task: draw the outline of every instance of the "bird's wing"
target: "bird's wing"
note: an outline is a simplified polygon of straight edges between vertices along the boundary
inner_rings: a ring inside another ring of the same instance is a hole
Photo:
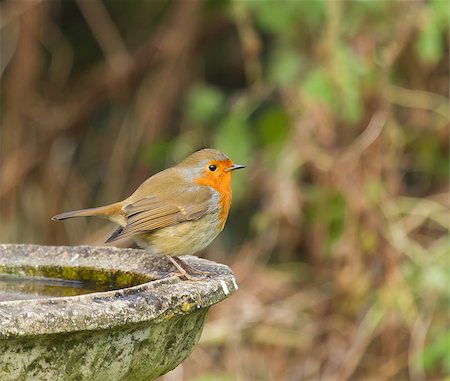
[[[186,221],[199,219],[208,211],[211,192],[208,187],[200,186],[193,191],[172,193],[171,197],[153,196],[148,196],[126,205],[122,209],[127,218],[127,223],[125,227],[120,227],[110,236],[106,242],[109,242],[150,231],[178,224]]]

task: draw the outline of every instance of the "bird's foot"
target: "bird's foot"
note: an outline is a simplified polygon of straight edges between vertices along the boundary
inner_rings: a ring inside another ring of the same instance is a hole
[[[176,268],[179,271],[176,273],[172,273],[172,274],[180,277],[181,279],[194,281],[203,280],[210,278],[213,274],[209,272],[203,271],[196,269],[180,259],[179,257],[166,255],[171,262]]]

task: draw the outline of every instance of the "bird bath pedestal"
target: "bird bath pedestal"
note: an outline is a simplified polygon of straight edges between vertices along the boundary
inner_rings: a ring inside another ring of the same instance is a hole
[[[184,281],[170,274],[175,270],[166,258],[152,256],[141,250],[83,246],[77,247],[58,247],[0,244],[0,381],[35,380],[79,380],[100,381],[129,380],[151,380],[173,369],[187,357],[198,342],[209,307],[223,300],[237,289],[233,275],[228,267],[194,257],[183,257],[190,266],[212,273],[208,279],[197,281]]]

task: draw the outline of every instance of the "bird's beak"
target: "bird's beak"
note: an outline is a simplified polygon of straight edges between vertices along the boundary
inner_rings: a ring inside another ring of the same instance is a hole
[[[245,168],[247,166],[239,164],[234,164],[230,167],[225,169],[225,171],[233,171],[239,169]]]

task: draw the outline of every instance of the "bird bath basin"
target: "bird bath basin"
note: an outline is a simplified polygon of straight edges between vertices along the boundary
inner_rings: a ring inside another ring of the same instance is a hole
[[[152,256],[141,250],[83,246],[67,247],[5,244],[0,246],[0,381],[33,380],[109,380],[151,380],[173,369],[189,355],[198,341],[210,306],[223,300],[238,288],[229,267],[194,257],[182,257],[191,266],[211,273],[211,278],[199,281],[184,281],[170,274],[175,270],[166,258]]]

